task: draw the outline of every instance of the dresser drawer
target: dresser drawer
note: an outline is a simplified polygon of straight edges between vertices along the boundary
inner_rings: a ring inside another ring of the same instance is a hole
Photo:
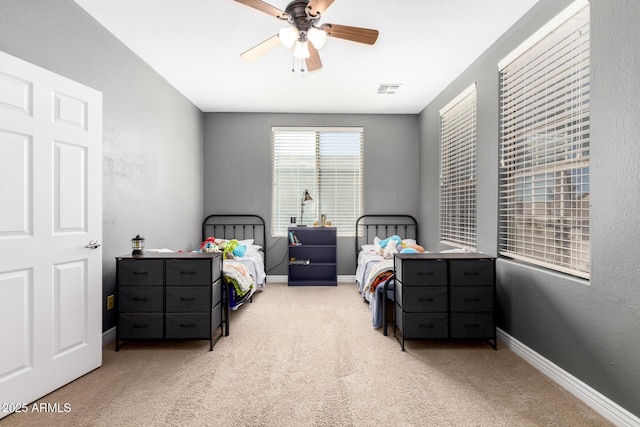
[[[166,318],[166,338],[195,338],[206,339],[210,338],[212,334],[211,332],[210,313],[167,313]]]
[[[212,276],[211,263],[208,259],[202,260],[173,259],[166,261],[166,286],[207,286],[212,284]]]
[[[396,310],[395,315],[397,327],[401,330],[404,339],[423,339],[444,338],[448,338],[448,317],[447,313],[413,313],[403,312],[396,303]]]
[[[222,314],[223,306],[222,302],[218,302],[220,303],[215,304],[212,310],[212,325],[213,329],[212,332],[219,327],[221,327],[222,323]]]
[[[407,286],[397,283],[395,287],[396,292],[395,299],[402,308],[408,312],[446,312],[448,308],[447,286],[437,286],[419,287]]]
[[[118,330],[119,339],[159,339],[163,338],[163,325],[164,315],[160,313],[138,314],[122,313],[119,315]]]
[[[147,287],[131,286],[119,288],[118,299],[118,312],[136,312],[140,313],[145,312],[163,312],[163,288],[158,286]]]
[[[447,263],[442,261],[436,260],[405,259],[403,260],[396,260],[396,278],[405,286],[447,286]]]
[[[166,286],[166,312],[207,312],[212,308],[211,293],[211,286],[195,286],[184,286],[176,287]]]
[[[490,286],[476,286],[466,287],[458,286],[451,288],[451,310],[455,312],[472,312],[493,311],[493,288]]]
[[[131,259],[129,260],[120,260],[117,265],[118,282],[120,286],[163,286],[164,262],[161,260],[139,260]]]
[[[212,305],[214,306],[218,303],[222,301],[223,293],[222,295],[223,289],[222,279],[219,280],[216,280],[212,285]]]
[[[495,327],[493,319],[493,313],[489,312],[484,313],[451,313],[451,338],[493,338],[495,334]]]
[[[494,282],[494,262],[487,260],[452,260],[450,263],[450,276],[451,286],[475,286],[479,285],[492,286]]]

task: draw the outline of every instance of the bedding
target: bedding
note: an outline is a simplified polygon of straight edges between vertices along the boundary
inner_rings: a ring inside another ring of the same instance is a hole
[[[393,286],[394,254],[400,252],[425,252],[424,248],[417,244],[418,228],[417,220],[408,215],[365,215],[357,219],[356,225],[357,235],[356,239],[357,263],[355,278],[358,291],[370,307],[372,324],[375,329],[385,325],[386,316],[384,316],[386,299],[393,300],[394,294]]]
[[[235,310],[252,297],[255,292],[265,287],[266,273],[264,269],[264,259],[261,245],[255,245],[253,239],[238,240],[234,239],[218,239],[212,236],[206,239],[200,246],[200,250],[204,252],[221,252],[223,256],[222,274],[229,287],[229,309]]]
[[[202,225],[202,233],[203,239],[199,250],[223,252],[223,277],[228,289],[228,309],[236,310],[247,301],[252,301],[252,297],[255,293],[264,289],[266,285],[266,259],[265,250],[266,236],[264,220],[259,215],[245,214],[214,214],[206,217]]]

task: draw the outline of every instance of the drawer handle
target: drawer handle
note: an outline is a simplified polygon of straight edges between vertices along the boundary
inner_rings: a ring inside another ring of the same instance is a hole
[[[480,300],[480,298],[464,298],[464,301],[467,302],[479,302]]]
[[[433,302],[434,300],[434,298],[419,298],[418,300],[421,302]]]
[[[464,326],[468,328],[479,328],[480,326],[480,324],[476,323],[472,324],[465,324]]]
[[[133,271],[133,275],[145,275],[150,274],[147,271],[143,272],[136,272],[138,271],[134,272]]]
[[[134,323],[133,328],[140,329],[147,328],[150,326],[147,324],[142,325],[136,324],[135,325]]]
[[[148,298],[144,297],[144,298],[139,297],[135,297],[134,296],[133,301],[148,301]]]
[[[480,274],[480,273],[476,271],[474,272],[465,272],[464,275],[467,276],[476,276]]]
[[[435,327],[433,324],[421,324],[420,323],[419,328],[426,329],[431,329]]]
[[[431,276],[435,273],[431,272],[419,272],[418,275],[421,276]]]
[[[188,298],[180,297],[180,300],[183,301],[195,301],[196,298],[192,297],[193,298]]]
[[[180,324],[180,327],[185,328],[192,328],[196,326],[195,324],[191,323],[189,324]]]
[[[195,272],[185,271],[181,271],[180,274],[183,275],[192,275],[196,274]]]

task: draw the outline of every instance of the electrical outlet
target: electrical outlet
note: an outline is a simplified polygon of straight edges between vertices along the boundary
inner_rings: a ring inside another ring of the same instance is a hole
[[[114,309],[114,295],[109,295],[107,298],[107,310],[111,310]]]

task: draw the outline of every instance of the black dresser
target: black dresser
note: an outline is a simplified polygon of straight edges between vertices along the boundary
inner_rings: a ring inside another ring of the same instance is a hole
[[[183,339],[205,339],[210,341],[210,350],[213,349],[215,332],[220,328],[220,333],[215,337],[216,341],[223,333],[223,284],[221,279],[222,259],[219,253],[154,253],[137,256],[125,256],[117,257],[116,282],[116,307],[117,311],[116,352],[120,347],[121,341]]]
[[[399,341],[403,351],[405,340],[420,339],[470,339],[487,340],[496,350],[496,333],[494,307],[495,295],[495,258],[481,254],[469,253],[425,253],[421,254],[396,254],[394,259],[395,283],[394,291],[395,309],[394,334]]]

